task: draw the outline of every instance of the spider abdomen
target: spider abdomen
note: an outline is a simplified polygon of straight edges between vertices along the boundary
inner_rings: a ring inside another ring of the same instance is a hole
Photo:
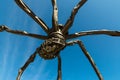
[[[51,37],[44,41],[42,45],[40,47],[38,51],[39,54],[42,58],[47,59],[53,59],[54,58],[59,54],[60,50],[64,48],[65,46],[65,40],[63,36],[62,37],[59,33],[54,35],[53,33]]]

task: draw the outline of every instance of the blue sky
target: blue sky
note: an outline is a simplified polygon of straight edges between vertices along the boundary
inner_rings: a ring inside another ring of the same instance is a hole
[[[81,8],[76,16],[74,23],[72,27],[68,32],[72,33],[89,30],[109,29],[110,30],[120,30],[120,9],[119,11],[120,5],[120,0],[103,0],[105,1],[99,0],[88,0],[86,4]],[[35,50],[44,41],[37,39],[16,35],[11,34],[6,32],[1,32],[0,35],[0,80],[15,80],[18,72],[18,70]],[[88,50],[95,61],[98,67],[104,78],[104,80],[120,80],[120,48],[120,37],[114,37],[102,35],[97,36],[93,35],[95,36],[87,36],[79,38],[76,38],[82,40]],[[62,76],[63,80],[98,80],[98,79],[93,69],[79,47],[76,44],[75,46],[71,46],[66,48],[62,51],[61,50],[62,64]],[[28,32],[46,35],[39,25],[36,23],[18,7],[14,1],[15,0],[0,0],[0,25],[4,24],[5,25],[12,29],[23,30],[27,31]],[[42,59],[37,55],[36,59],[35,60],[26,70],[22,76],[21,80],[56,80],[57,74],[57,59],[46,61]],[[51,27],[52,8],[51,4],[51,0],[24,0],[38,16],[43,19],[46,24],[50,27]],[[71,11],[75,5],[80,1],[78,0],[57,0],[59,12],[59,23],[60,23],[64,24],[70,15]]]

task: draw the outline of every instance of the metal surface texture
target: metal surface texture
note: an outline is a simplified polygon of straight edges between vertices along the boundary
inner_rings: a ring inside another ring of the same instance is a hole
[[[87,50],[86,49],[82,41],[80,40],[72,40],[73,38],[77,38],[82,36],[93,35],[100,35],[102,34],[110,36],[120,36],[120,31],[102,30],[98,30],[84,31],[72,34],[71,35],[68,31],[71,27],[74,21],[74,19],[79,9],[84,5],[87,0],[80,0],[78,4],[74,7],[69,18],[66,22],[65,24],[58,24],[58,11],[57,4],[56,0],[51,0],[52,5],[53,9],[52,22],[52,27],[50,30],[49,28],[42,19],[37,16],[36,15],[23,1],[24,0],[15,0],[15,1],[21,9],[27,13],[36,23],[38,23],[47,34],[47,36],[42,35],[38,34],[34,34],[26,32],[27,31],[13,30],[8,28],[7,26],[3,25],[0,26],[0,32],[6,31],[7,32],[19,35],[21,35],[36,38],[41,40],[45,40],[35,51],[29,58],[26,62],[20,69],[17,76],[16,80],[20,80],[22,74],[31,62],[33,62],[36,56],[36,54],[39,54],[42,58],[47,59],[52,59],[57,57],[58,59],[58,73],[57,80],[62,80],[61,62],[60,51],[64,49],[65,47],[70,46],[76,44],[80,45],[79,46],[82,50],[84,54],[89,61],[94,70],[97,75],[99,79],[99,80],[103,80],[102,74],[101,74],[96,65],[94,61]],[[67,41],[68,40],[70,41]]]

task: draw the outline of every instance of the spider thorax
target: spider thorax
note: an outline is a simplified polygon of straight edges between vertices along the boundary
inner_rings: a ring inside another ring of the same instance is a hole
[[[60,50],[62,50],[65,46],[65,40],[62,34],[60,33],[62,32],[55,32],[51,33],[49,38],[45,40],[41,46],[40,47],[38,51],[39,54],[42,58],[47,59],[53,59],[54,58],[59,54]]]

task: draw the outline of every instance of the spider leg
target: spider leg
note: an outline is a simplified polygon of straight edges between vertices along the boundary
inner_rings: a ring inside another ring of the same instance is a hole
[[[96,65],[94,61],[90,55],[87,51],[83,43],[81,42],[83,41],[77,40],[76,41],[72,41],[67,43],[67,45],[69,45],[78,44],[79,46],[79,48],[80,46],[84,54],[87,58],[92,66],[97,75],[99,79],[99,80],[103,80],[103,78]]]
[[[45,40],[46,39],[48,38],[45,36],[40,35],[36,34],[29,33],[25,31],[16,30],[12,30],[8,28],[9,27],[2,25],[4,26],[0,26],[0,32],[4,31],[15,34],[27,36],[31,37]]]
[[[73,34],[68,35],[66,38],[69,39],[75,38],[83,36],[92,35],[103,35],[101,34],[112,36],[120,36],[120,31],[113,31],[104,29],[102,30],[94,30],[88,31],[80,32]]]
[[[49,33],[49,28],[48,27],[44,22],[44,21],[37,16],[36,16],[34,12],[32,12],[28,6],[21,0],[15,0],[15,1],[21,9],[23,9],[33,20],[34,18],[34,21],[38,23],[43,29],[46,33]]]
[[[72,11],[71,15],[70,16],[70,17],[65,24],[63,30],[61,31],[65,34],[72,25],[76,14],[77,14],[78,11],[83,5],[87,0],[81,0],[74,8]]]
[[[62,75],[61,66],[61,58],[58,54],[57,58],[58,56],[58,73],[57,80],[62,80],[62,76],[60,75]]]
[[[55,29],[56,32],[58,29],[58,10],[56,2],[56,0],[51,0],[53,8],[52,23],[53,29]]]
[[[35,57],[36,57],[37,51],[35,51],[29,58],[26,62],[19,70],[16,80],[20,80],[21,76],[30,63],[34,61]]]

